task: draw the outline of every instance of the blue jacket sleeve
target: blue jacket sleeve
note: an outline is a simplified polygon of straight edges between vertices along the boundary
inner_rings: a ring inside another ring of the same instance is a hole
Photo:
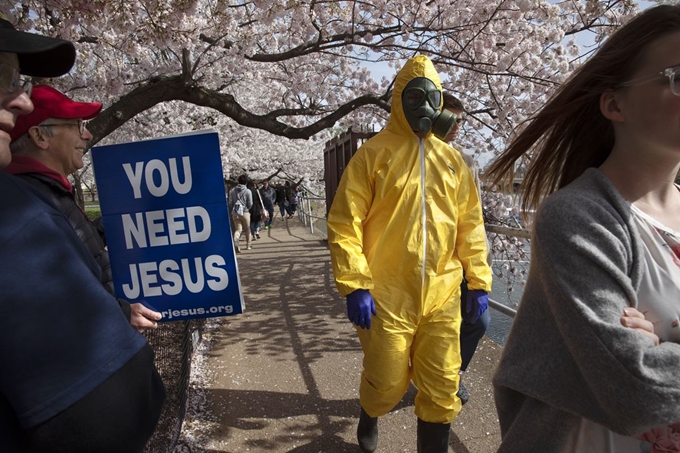
[[[10,405],[22,428],[26,429],[46,421],[80,399],[98,386],[125,364],[146,344],[146,340],[129,325],[116,300],[102,286],[98,266],[63,215],[47,204],[23,182],[4,173],[0,178],[0,246],[2,256],[0,263],[0,365],[3,371],[0,375],[0,392]]]

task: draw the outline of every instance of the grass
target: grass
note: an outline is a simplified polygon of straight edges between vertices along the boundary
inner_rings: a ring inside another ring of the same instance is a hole
[[[95,205],[89,206],[86,203],[85,209],[84,207],[85,212],[90,220],[94,220],[100,217],[101,217],[101,211],[99,207],[99,205]]]

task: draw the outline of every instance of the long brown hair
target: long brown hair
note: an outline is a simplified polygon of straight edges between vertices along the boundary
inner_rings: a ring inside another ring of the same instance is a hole
[[[514,177],[515,163],[526,154],[528,169],[522,185],[521,205],[524,212],[537,207],[542,198],[572,182],[588,168],[600,166],[610,154],[614,144],[614,132],[612,124],[601,114],[599,105],[601,94],[608,90],[618,88],[633,75],[635,70],[644,62],[645,50],[653,42],[671,33],[680,31],[680,5],[661,5],[646,10],[613,34],[592,57],[571,75],[542,109],[526,122],[526,126],[512,141],[509,146],[492,164],[486,172],[485,178],[494,184],[505,185]]]

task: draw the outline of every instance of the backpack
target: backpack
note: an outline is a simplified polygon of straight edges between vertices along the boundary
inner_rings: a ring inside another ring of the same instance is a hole
[[[240,185],[233,188],[234,192],[236,201],[235,201],[233,206],[231,212],[236,215],[243,216],[246,211],[247,211],[246,207],[245,202],[240,199],[242,199],[242,195],[245,189],[243,189]]]
[[[245,208],[241,202],[239,201],[241,200],[237,200],[234,205],[232,209],[232,211],[233,213],[238,215],[241,216],[244,214]]]

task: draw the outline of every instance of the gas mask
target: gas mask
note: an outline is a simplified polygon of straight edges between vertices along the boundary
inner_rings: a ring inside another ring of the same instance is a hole
[[[439,139],[444,140],[455,124],[456,117],[450,112],[446,110],[440,112],[440,108],[442,101],[442,93],[430,79],[423,77],[418,77],[409,81],[402,93],[402,104],[405,117],[411,128],[418,135],[424,135],[431,131]]]

